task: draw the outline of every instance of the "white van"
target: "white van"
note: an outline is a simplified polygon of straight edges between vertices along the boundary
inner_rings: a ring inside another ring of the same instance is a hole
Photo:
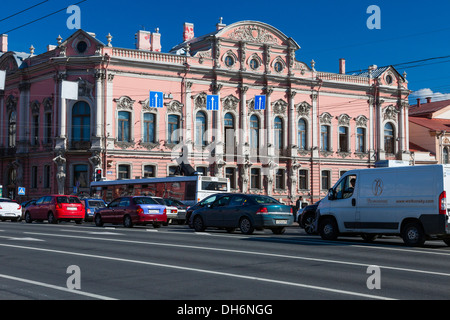
[[[329,191],[328,196],[321,200],[317,210],[316,230],[324,240],[335,240],[339,235],[348,234],[361,235],[364,239],[370,241],[375,239],[377,235],[400,235],[408,246],[421,246],[428,239],[443,239],[446,244],[450,246],[449,211],[450,183],[450,165],[427,165],[425,166],[411,166],[354,170],[346,172]]]

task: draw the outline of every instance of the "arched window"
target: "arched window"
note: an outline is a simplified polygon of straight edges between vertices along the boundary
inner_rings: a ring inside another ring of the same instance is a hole
[[[362,153],[366,152],[366,146],[365,142],[366,138],[366,129],[361,127],[359,127],[357,128],[356,145],[356,152],[358,152]]]
[[[330,126],[326,125],[321,125],[321,129],[320,144],[321,142],[320,149],[323,151],[331,151],[330,144]]]
[[[234,118],[232,114],[230,113],[226,113],[224,117],[224,136],[225,134],[224,143],[225,141],[224,150],[225,154],[234,154],[235,140],[235,131]]]
[[[298,122],[298,147],[303,150],[307,148],[307,139],[306,122],[304,119],[300,119]]]
[[[16,112],[14,111],[13,110],[10,114],[8,122],[8,147],[12,148],[16,146]]]
[[[73,107],[72,112],[72,141],[90,141],[90,106],[85,102],[81,101],[76,103]]]
[[[195,144],[199,146],[206,146],[206,139],[205,135],[206,129],[206,116],[204,112],[200,111],[201,112],[198,112],[196,116],[195,127]]]
[[[155,114],[151,113],[144,113],[143,117],[144,133],[143,141],[147,143],[155,143]]]
[[[448,147],[444,147],[443,150],[442,163],[445,164],[449,164],[449,149]]]
[[[283,136],[284,132],[283,131],[283,121],[280,117],[276,116],[274,122],[274,144],[275,150],[279,150],[283,149],[284,145]]]
[[[130,142],[131,140],[131,128],[130,124],[131,120],[131,113],[126,111],[119,111],[118,114],[118,141],[125,142]]]
[[[388,123],[385,124],[384,131],[384,148],[386,153],[393,154],[395,153],[395,133],[394,128],[392,124],[388,122]]]
[[[348,127],[344,126],[340,126],[338,130],[339,130],[339,148],[341,152],[349,152],[349,132]]]
[[[252,152],[257,152],[259,144],[259,120],[257,116],[256,115],[252,115],[250,118],[250,148],[254,151]]]
[[[180,120],[180,116],[172,114],[168,116],[168,135],[167,140],[169,144],[175,144],[179,142],[179,138]]]

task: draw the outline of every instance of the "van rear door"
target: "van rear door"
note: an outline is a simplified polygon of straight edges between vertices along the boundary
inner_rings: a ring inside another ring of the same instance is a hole
[[[443,169],[444,185],[444,190],[446,193],[446,205],[447,211],[449,214],[450,210],[450,165],[443,165]]]

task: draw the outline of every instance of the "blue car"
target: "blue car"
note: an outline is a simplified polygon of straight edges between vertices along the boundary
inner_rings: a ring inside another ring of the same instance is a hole
[[[228,194],[219,198],[213,202],[193,212],[190,219],[195,231],[201,232],[210,227],[225,228],[228,232],[232,232],[238,227],[243,234],[252,234],[255,229],[271,229],[274,234],[281,234],[285,232],[285,227],[293,224],[294,218],[291,206],[281,204],[280,202],[268,196],[260,195],[236,194]]]
[[[89,221],[93,221],[93,218],[98,209],[106,207],[106,203],[103,199],[93,198],[87,198],[81,200],[84,205],[85,209],[85,216],[84,220],[87,222]]]

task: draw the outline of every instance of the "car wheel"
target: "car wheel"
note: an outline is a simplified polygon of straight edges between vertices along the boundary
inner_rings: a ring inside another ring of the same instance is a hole
[[[32,221],[31,214],[27,211],[25,214],[25,219],[26,223],[32,223]]]
[[[94,219],[95,223],[95,224],[97,227],[101,227],[103,226],[103,222],[100,214],[96,214]]]
[[[419,223],[415,222],[411,222],[406,224],[402,230],[402,236],[404,243],[408,246],[421,246],[424,244],[425,240],[425,234],[422,227]]]
[[[338,228],[336,223],[334,219],[330,218],[325,218],[320,222],[319,227],[319,233],[322,239],[325,240],[336,240],[338,236]]]
[[[51,224],[57,224],[58,222],[58,220],[57,220],[52,212],[51,211],[48,215],[48,223]]]
[[[254,232],[254,228],[252,223],[249,218],[245,217],[243,217],[240,221],[239,225],[241,232],[242,233],[248,235],[252,234]]]
[[[133,227],[133,223],[131,217],[129,215],[125,215],[123,222],[124,227],[129,228]]]
[[[315,233],[315,224],[314,226],[315,218],[315,214],[309,214],[305,217],[303,225],[304,223],[304,226],[303,227],[306,233],[311,235]]]
[[[197,232],[201,232],[205,231],[206,227],[205,226],[202,218],[200,218],[202,217],[198,215],[194,217],[193,224],[194,230]]]

